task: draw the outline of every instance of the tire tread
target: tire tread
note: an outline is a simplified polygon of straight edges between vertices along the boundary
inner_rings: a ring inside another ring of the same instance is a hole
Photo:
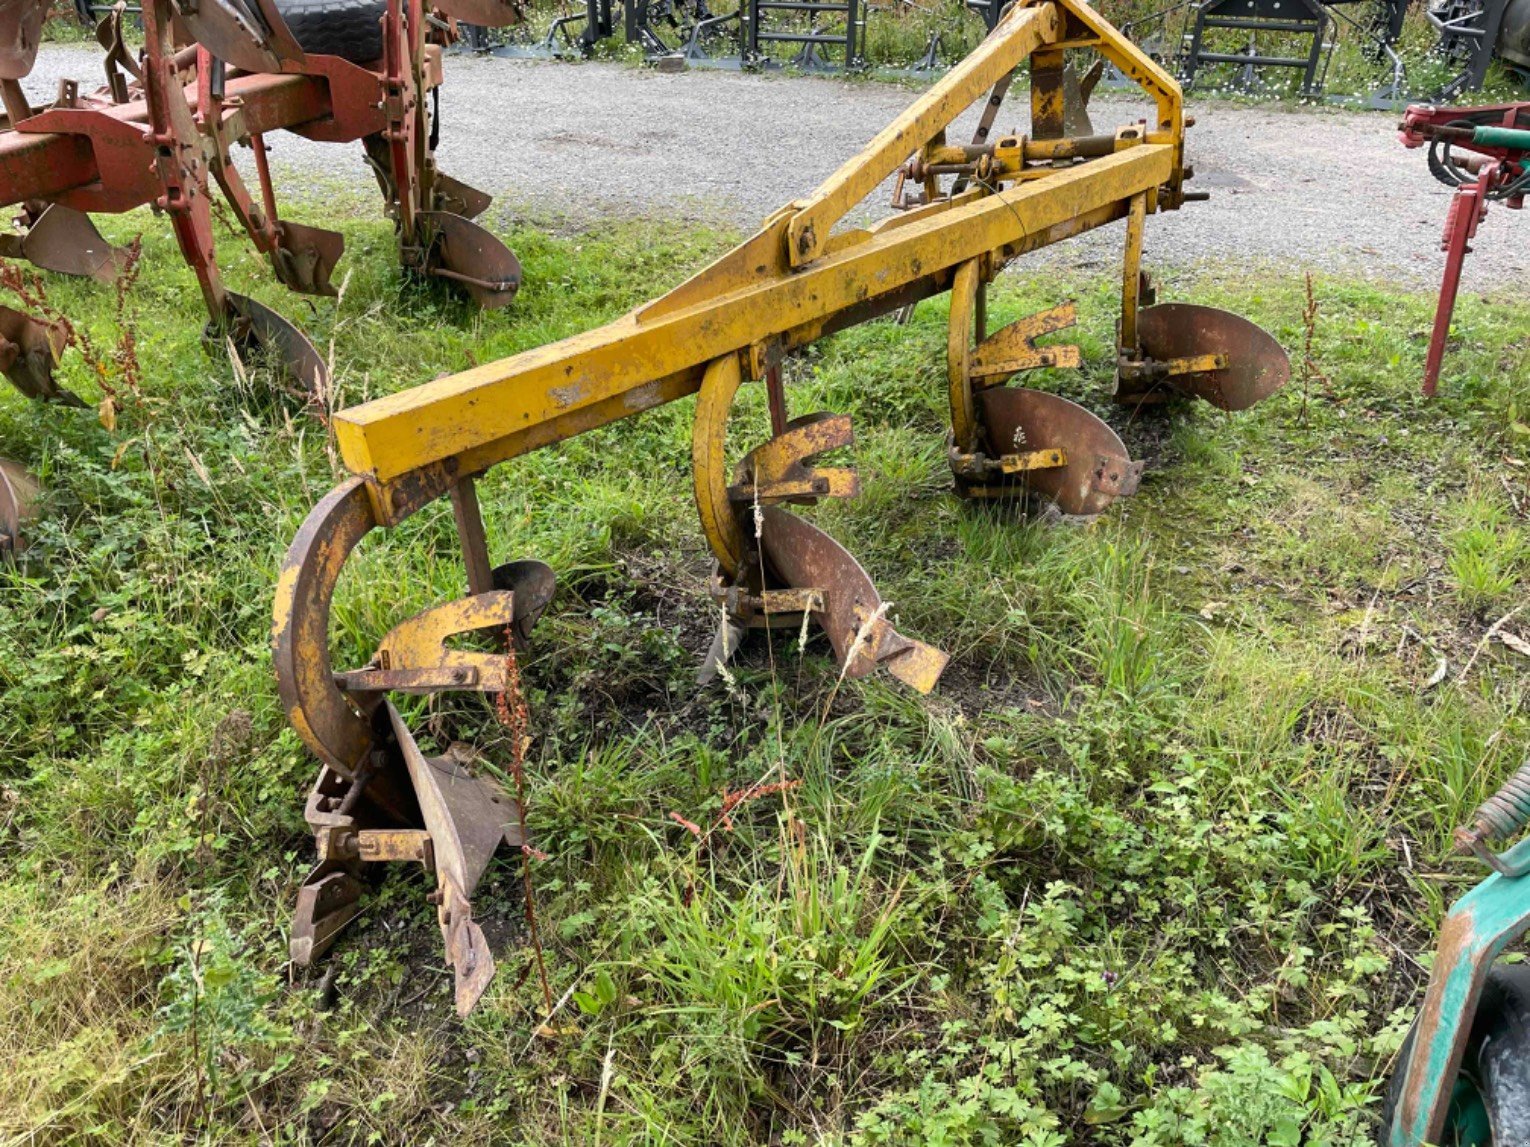
[[[353,63],[368,64],[380,58],[383,51],[381,21],[386,5],[376,0],[277,0],[277,8],[297,41],[306,53],[336,56]]]

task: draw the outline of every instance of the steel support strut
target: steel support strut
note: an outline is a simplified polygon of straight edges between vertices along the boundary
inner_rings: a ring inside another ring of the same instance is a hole
[[[208,173],[192,111],[187,104],[174,59],[171,4],[166,0],[146,0],[142,13],[145,36],[143,83],[148,116],[148,141],[153,145],[154,169],[161,189],[153,204],[167,214],[183,257],[196,275],[206,308],[217,325],[230,319],[231,306],[217,269],[208,190]]]

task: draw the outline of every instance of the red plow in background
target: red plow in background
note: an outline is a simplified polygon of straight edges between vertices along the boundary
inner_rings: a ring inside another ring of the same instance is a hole
[[[401,264],[412,274],[443,280],[484,308],[504,307],[520,287],[521,269],[512,251],[474,221],[492,198],[437,171],[434,155],[440,123],[441,44],[430,42],[433,27],[447,28],[416,0],[388,0],[339,7],[317,0],[145,0],[141,11],[146,45],[135,58],[123,44],[121,3],[96,29],[105,53],[105,86],[86,96],[75,81],[62,81],[54,102],[34,109],[18,82],[32,70],[49,0],[26,0],[0,8],[0,94],[6,113],[0,132],[0,205],[18,207],[18,231],[0,237],[0,257],[25,260],[47,271],[113,281],[123,257],[104,240],[88,216],[152,205],[168,217],[184,259],[196,274],[208,315],[207,341],[263,356],[310,393],[322,393],[328,378],[324,361],[303,332],[267,306],[227,288],[218,268],[212,223],[213,185],[280,282],[300,294],[335,295],[331,277],[345,245],[341,233],[282,219],[267,156],[267,134],[283,130],[323,143],[362,143],[396,228]],[[0,369],[25,395],[44,400],[79,401],[53,380],[53,369],[69,338],[57,323],[0,305]],[[0,499],[0,546],[14,547],[36,486],[18,467],[8,463]],[[442,15],[479,24],[504,25],[518,21],[520,8],[506,0],[437,0]],[[233,159],[236,144],[252,148],[256,190],[253,195]]]
[[[1437,179],[1456,190],[1447,216],[1441,248],[1447,254],[1446,266],[1426,361],[1423,392],[1428,397],[1436,392],[1465,258],[1490,203],[1500,202],[1510,209],[1521,209],[1530,190],[1530,103],[1464,108],[1438,108],[1422,105],[1409,106],[1399,130],[1400,139],[1409,149],[1427,145],[1430,170]]]

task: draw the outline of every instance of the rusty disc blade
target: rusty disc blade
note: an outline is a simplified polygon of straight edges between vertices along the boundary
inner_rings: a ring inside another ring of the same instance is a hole
[[[47,323],[7,306],[0,305],[0,370],[26,397],[73,406],[84,406],[77,396],[56,384],[52,372],[67,343],[68,334],[59,324]]]
[[[483,309],[497,309],[506,305],[512,300],[522,280],[522,269],[516,256],[494,235],[474,222],[450,212],[421,212],[418,217],[425,234],[430,237],[430,255],[427,263],[428,273],[459,286]]]
[[[38,486],[30,474],[18,463],[0,457],[0,554],[20,552],[24,547],[22,527],[35,516],[35,505],[38,493]]]
[[[323,394],[327,386],[328,372],[324,361],[308,339],[297,327],[274,311],[253,299],[229,291],[227,297],[231,308],[239,318],[248,321],[247,342],[260,352],[266,354],[289,376],[313,395]]]
[[[761,546],[772,574],[792,588],[816,590],[823,604],[811,616],[827,633],[844,677],[862,678],[883,664],[893,676],[924,694],[933,689],[948,661],[946,653],[897,632],[883,615],[884,603],[866,572],[851,554],[824,532],[798,516],[777,506],[762,508]]]
[[[1205,399],[1224,411],[1244,411],[1281,388],[1289,379],[1290,368],[1286,352],[1272,336],[1246,318],[1220,309],[1193,304],[1175,303],[1144,308],[1138,315],[1138,337],[1143,354],[1157,362],[1206,354],[1225,354],[1229,365],[1221,369],[1170,377],[1164,382],[1180,392]]]
[[[52,5],[51,0],[9,0],[0,6],[0,79],[18,80],[27,76],[33,67],[41,40],[41,30]]]
[[[126,252],[107,243],[87,214],[58,204],[50,204],[21,239],[21,254],[36,266],[61,274],[92,278],[101,283],[111,283],[120,272],[126,258]]]
[[[845,548],[823,531],[797,515],[777,507],[762,508],[763,522],[760,543],[772,570],[790,587],[819,589],[823,595],[823,609],[812,614],[830,638],[838,663],[843,667],[863,620],[880,609],[882,599],[863,567]],[[845,671],[847,677],[863,677],[877,666],[865,645]]]
[[[176,13],[191,36],[214,56],[232,66],[250,72],[281,72],[283,63],[302,63],[304,54],[271,0],[200,0],[195,4],[177,4]]]
[[[999,387],[979,392],[978,402],[987,448],[992,457],[1061,448],[1066,460],[1064,466],[1024,471],[1015,481],[1023,488],[1049,499],[1065,514],[1086,516],[1100,514],[1115,498],[1133,493],[1140,479],[1142,464],[1132,462],[1121,439],[1105,422],[1081,406],[1059,396],[1027,388]]]
[[[523,559],[506,563],[493,569],[491,579],[496,589],[512,591],[514,598],[514,638],[519,646],[529,641],[533,627],[555,594],[556,578],[551,566],[534,559]]]

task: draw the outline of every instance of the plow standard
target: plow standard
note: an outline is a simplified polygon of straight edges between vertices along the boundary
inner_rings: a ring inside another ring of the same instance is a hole
[[[22,231],[4,236],[0,256],[25,259],[47,270],[111,281],[122,260],[91,223],[89,212],[121,213],[150,204],[167,215],[183,257],[196,274],[209,316],[209,341],[262,355],[311,393],[323,393],[326,364],[304,334],[271,308],[227,288],[218,269],[212,222],[213,184],[280,283],[299,293],[333,296],[332,274],[345,245],[341,233],[280,218],[265,136],[282,129],[324,143],[362,142],[397,230],[401,263],[409,272],[449,282],[483,307],[505,306],[518,289],[522,272],[513,253],[472,219],[489,205],[491,197],[438,172],[433,157],[439,123],[440,47],[426,42],[429,24],[420,0],[391,0],[339,9],[309,0],[204,0],[196,4],[149,0],[141,8],[146,47],[135,60],[123,45],[121,3],[103,19],[97,31],[105,54],[106,85],[91,96],[65,80],[51,106],[32,108],[18,83],[32,68],[47,0],[11,4],[0,22],[0,89],[7,115],[0,137],[0,205],[19,206]],[[69,337],[59,323],[0,306],[0,369],[24,394],[47,401],[78,401],[52,379]],[[0,488],[0,531],[14,544],[36,488],[10,463]],[[477,22],[507,24],[519,11],[502,0],[453,0],[438,7]],[[252,196],[233,160],[236,144],[251,148],[259,196]]]
[[[507,689],[509,649],[464,647],[458,637],[484,633],[521,645],[553,595],[553,571],[536,560],[494,564],[486,543],[474,479],[518,455],[694,394],[693,483],[702,530],[716,563],[712,587],[722,619],[703,674],[725,661],[750,630],[815,623],[826,632],[843,675],[860,678],[881,667],[921,692],[936,686],[946,654],[896,630],[870,577],[846,550],[792,507],[857,493],[855,472],[819,459],[853,442],[848,416],[788,410],[782,358],[822,337],[946,292],[951,296],[947,376],[952,424],[949,452],[957,492],[970,498],[1043,499],[1069,515],[1095,515],[1135,489],[1141,472],[1114,431],[1081,405],[1009,382],[1027,369],[1079,364],[1078,348],[1036,345],[1035,339],[1074,322],[1068,304],[988,331],[985,288],[1011,260],[1121,219],[1126,222],[1117,349],[1118,400],[1130,407],[1187,394],[1239,411],[1277,390],[1288,378],[1287,358],[1272,338],[1242,318],[1202,306],[1158,305],[1140,264],[1147,217],[1186,201],[1183,102],[1175,81],[1080,0],[1035,0],[1012,8],[983,44],[811,195],[775,212],[756,235],[681,286],[611,325],[340,412],[334,426],[350,477],[315,506],[289,551],[278,583],[273,643],[281,694],[291,724],[323,764],[307,806],[320,860],[302,889],[292,933],[292,958],[306,964],[359,912],[367,863],[410,860],[434,872],[439,919],[463,1014],[474,1006],[494,973],[494,959],[472,915],[472,895],[499,844],[525,845],[514,802],[455,758],[426,756],[388,695]],[[369,532],[392,528],[443,495],[454,507],[468,594],[398,623],[366,666],[337,671],[330,659],[330,604],[346,561]],[[1071,61],[1086,52],[1116,66],[1150,97],[1153,118],[1096,133],[1083,106],[1092,73],[1079,80]],[[771,423],[761,443],[736,460],[728,455],[729,414],[744,382],[764,382]],[[1032,135],[988,138],[1017,68],[1029,62]],[[849,211],[895,174],[902,213],[868,229],[837,228]],[[987,99],[971,144],[947,140],[957,114]]]

